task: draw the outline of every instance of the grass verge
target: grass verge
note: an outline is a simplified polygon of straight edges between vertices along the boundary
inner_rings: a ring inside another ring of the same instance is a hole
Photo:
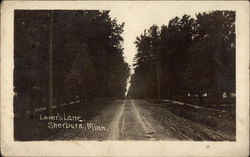
[[[36,113],[33,117],[29,114],[25,114],[14,118],[14,140],[19,141],[27,141],[48,140],[51,135],[56,134],[59,129],[49,129],[48,126],[47,121],[44,121],[40,120],[40,115],[49,115],[45,112],[39,112],[41,113]],[[81,102],[77,104],[73,104],[61,107],[54,110],[53,109],[54,116],[58,113],[61,115],[65,113],[65,114],[75,116],[81,116],[83,120],[88,120],[96,116],[106,107],[112,103],[115,99],[113,98],[96,98],[90,100],[86,102],[85,103]]]

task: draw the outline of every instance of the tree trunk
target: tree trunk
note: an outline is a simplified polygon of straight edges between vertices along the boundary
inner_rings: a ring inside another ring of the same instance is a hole
[[[50,32],[49,47],[49,64],[48,66],[49,70],[48,68],[49,74],[49,89],[48,94],[49,92],[48,107],[48,111],[49,115],[52,115],[53,103],[53,79],[52,68],[53,70],[52,63],[52,59],[53,45],[52,47],[53,43],[53,11],[51,11],[50,14]]]
[[[105,97],[106,93],[106,83],[107,85],[106,81],[107,83],[106,78],[106,73],[102,74],[104,75],[104,78],[102,84],[102,97]]]
[[[161,98],[160,93],[161,95],[160,90],[160,63],[158,60],[157,65],[157,90],[158,96],[158,100],[162,99]]]
[[[217,92],[216,99],[216,103],[217,109],[221,104],[222,94],[219,92]]]

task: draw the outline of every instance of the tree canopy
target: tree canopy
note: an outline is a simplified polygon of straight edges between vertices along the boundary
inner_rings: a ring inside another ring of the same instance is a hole
[[[131,79],[131,87],[128,93],[129,97],[150,97],[155,98],[158,83],[159,83],[161,91],[161,97],[169,98],[173,96],[186,96],[188,93],[201,95],[205,93],[215,95],[220,97],[224,91],[226,93],[235,92],[235,11],[212,11],[203,13],[196,14],[195,18],[185,15],[181,17],[176,17],[170,20],[168,24],[160,27],[154,25],[147,30],[136,39],[135,43],[138,51],[134,59],[135,62],[134,67],[135,72]],[[159,81],[157,82],[157,72],[161,73],[158,77]],[[155,67],[160,64],[160,68]]]
[[[101,97],[124,97],[126,89],[126,81],[129,74],[129,68],[123,57],[123,50],[122,46],[123,42],[121,35],[123,31],[124,23],[118,24],[116,19],[112,19],[107,10],[76,10],[72,11],[58,10],[53,10],[53,21],[52,25],[53,29],[52,48],[53,85],[54,101],[65,101],[64,99],[69,96],[71,97],[77,95],[82,98]],[[25,95],[26,91],[31,90],[33,86],[38,86],[42,94],[41,98],[46,100],[48,89],[48,64],[51,17],[51,11],[41,10],[16,10],[15,12],[14,49],[15,64],[14,73],[14,80],[15,92]]]

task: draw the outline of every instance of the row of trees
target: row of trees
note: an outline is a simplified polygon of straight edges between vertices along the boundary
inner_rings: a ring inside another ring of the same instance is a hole
[[[128,96],[132,97],[147,98],[172,98],[178,96],[185,98],[189,95],[199,95],[202,104],[202,95],[206,93],[209,96],[215,97],[219,105],[223,93],[230,95],[231,92],[235,92],[235,11],[211,11],[213,12],[197,13],[195,18],[185,15],[181,17],[176,17],[170,20],[168,25],[164,25],[159,28],[156,24],[152,26],[137,38],[135,42],[138,52],[134,59],[135,63],[134,68],[135,73],[132,75],[130,88]]]
[[[53,97],[54,103],[61,103],[78,96],[82,98],[105,97],[124,97],[126,89],[126,81],[129,74],[129,69],[128,64],[124,62],[122,45],[123,39],[121,36],[124,24],[118,24],[116,20],[110,18],[109,11],[89,10],[61,11],[57,10],[53,11],[37,10],[16,10],[15,15],[14,62],[15,66],[14,71],[14,89],[17,94],[17,102],[26,101],[24,104],[29,104],[30,99],[40,99],[40,105],[47,103],[48,99],[50,62],[49,63],[50,52],[52,56],[52,66]],[[31,98],[33,94],[35,98]]]

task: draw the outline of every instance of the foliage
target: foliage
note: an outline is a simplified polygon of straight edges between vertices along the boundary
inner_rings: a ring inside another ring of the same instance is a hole
[[[162,97],[168,98],[174,96],[179,96],[186,97],[188,93],[201,95],[205,93],[221,97],[223,92],[228,93],[235,92],[235,12],[231,11],[211,11],[213,12],[198,13],[195,18],[185,15],[180,18],[176,17],[170,20],[168,25],[163,25],[160,30],[154,31],[157,26],[154,25],[137,38],[135,43],[138,51],[134,59],[135,60],[134,69],[135,67],[135,72],[131,80],[131,87],[129,91],[129,96],[134,97],[156,97],[157,84],[159,83]],[[159,82],[157,82],[157,69],[160,75]],[[160,65],[160,69],[155,68],[158,61]],[[151,43],[160,43],[155,45]],[[147,93],[152,92],[151,95]]]
[[[71,99],[77,95],[84,99],[94,97],[124,97],[126,88],[126,81],[129,74],[129,69],[128,64],[124,62],[122,45],[123,41],[122,35],[124,23],[118,24],[116,20],[110,18],[109,11],[91,10],[82,10],[66,11],[54,10],[52,16],[51,11],[41,10],[15,10],[15,49],[14,54],[15,59],[14,80],[15,92],[19,95],[28,95],[28,92],[35,86],[39,88],[44,94],[40,98],[46,100],[48,91],[48,68],[49,46],[51,26],[51,19],[53,15],[53,36],[52,41],[53,49],[52,53],[53,59],[53,85],[54,101],[61,102],[66,102],[65,98]]]

